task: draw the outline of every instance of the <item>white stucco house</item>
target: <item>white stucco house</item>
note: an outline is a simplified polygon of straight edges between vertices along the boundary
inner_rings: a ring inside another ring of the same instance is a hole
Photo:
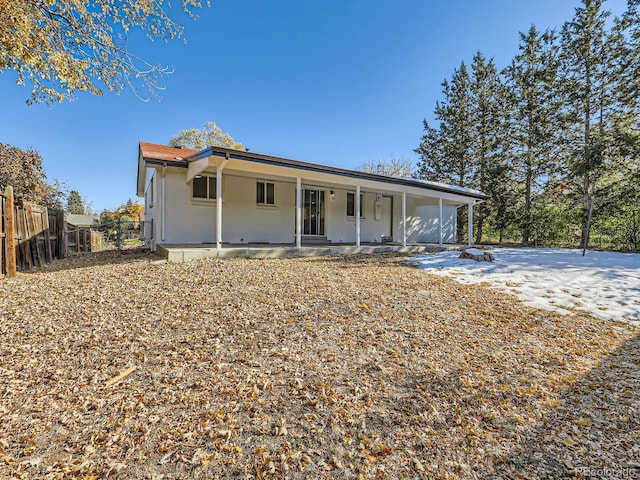
[[[472,226],[473,205],[487,198],[483,193],[454,186],[412,179],[395,178],[249,152],[213,147],[198,151],[140,142],[138,160],[137,195],[145,198],[145,220],[152,223],[149,241],[152,248],[162,245],[196,245],[209,244],[218,250],[237,245],[274,244],[300,248],[324,243],[353,245],[391,243],[400,246],[422,242],[439,244],[455,242],[457,208],[469,205],[468,222]]]

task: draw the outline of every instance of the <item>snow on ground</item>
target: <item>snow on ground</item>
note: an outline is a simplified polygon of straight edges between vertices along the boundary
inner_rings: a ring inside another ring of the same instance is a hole
[[[453,277],[460,282],[469,284],[487,282],[493,286],[516,295],[530,306],[566,313],[573,308],[586,311],[600,318],[627,321],[640,326],[640,254],[630,254],[588,251],[583,258],[581,250],[517,248],[495,248],[490,250],[495,258],[495,262],[478,262],[467,259],[458,259],[460,251],[449,251],[415,256],[409,262],[434,273]]]

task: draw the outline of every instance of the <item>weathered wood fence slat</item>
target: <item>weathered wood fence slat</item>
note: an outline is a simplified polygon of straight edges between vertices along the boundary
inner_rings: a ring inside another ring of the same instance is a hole
[[[92,231],[91,228],[83,227],[78,227],[68,223],[65,235],[66,239],[66,245],[67,253],[75,253],[88,252],[92,251],[92,246],[102,238],[102,235],[97,232]]]
[[[91,251],[92,232],[90,228],[76,228],[68,233],[63,211],[51,209],[28,202],[24,202],[20,205],[16,205],[12,187],[8,185],[4,192],[0,192],[0,276],[14,277],[18,271],[27,271],[33,268],[50,263],[57,258],[65,258],[68,251],[79,252],[86,252]],[[74,237],[72,250],[67,248],[67,241],[70,236]]]
[[[15,213],[13,190],[11,186],[8,186],[4,195],[0,195],[2,211],[0,212],[2,217],[1,228],[3,236],[2,241],[2,246],[0,256],[0,268],[1,272],[9,277],[16,277],[16,254]]]
[[[5,266],[5,258],[7,246],[6,245],[7,242],[6,237],[6,229],[5,225],[6,221],[3,213],[0,217],[0,275],[6,275]],[[4,195],[0,193],[0,211],[4,213],[6,200]]]

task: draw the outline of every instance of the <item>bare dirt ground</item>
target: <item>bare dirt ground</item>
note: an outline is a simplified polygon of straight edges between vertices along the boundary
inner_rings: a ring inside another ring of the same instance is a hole
[[[107,252],[57,262],[39,271],[0,281],[0,478],[81,479],[354,478],[639,478],[640,470],[640,329],[578,313],[564,316],[523,306],[517,299],[482,286],[468,286],[404,265],[395,255],[341,256],[306,259],[202,261],[184,264],[159,263],[152,257],[128,258]]]

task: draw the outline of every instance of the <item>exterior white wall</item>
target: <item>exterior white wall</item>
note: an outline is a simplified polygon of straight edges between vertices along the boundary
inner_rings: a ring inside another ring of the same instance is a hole
[[[215,200],[192,200],[192,183],[186,183],[184,171],[168,170],[166,176],[166,190],[165,243],[215,243],[215,221],[216,217]]]
[[[158,185],[157,185],[159,176],[156,170],[152,169],[148,169],[151,170],[148,174],[149,178],[145,190],[145,222],[148,222],[147,225],[152,225],[150,236],[147,240],[150,244],[151,248],[155,249],[156,244],[159,243],[160,209],[158,201],[159,195]]]
[[[355,217],[347,217],[347,193],[355,193],[355,188],[351,190],[326,189],[327,211],[326,215],[327,227],[325,231],[328,240],[337,243],[356,243],[356,222]],[[361,242],[376,243],[382,242],[382,235],[393,235],[397,237],[399,231],[395,228],[391,229],[391,211],[382,208],[380,219],[375,218],[376,193],[362,191],[363,215],[360,221],[361,231]],[[399,201],[399,196],[393,199],[393,208],[395,209]],[[328,193],[333,190],[336,198],[330,199]],[[382,204],[385,200],[381,199]]]
[[[407,229],[408,242],[413,243],[439,243],[439,207],[436,205],[416,205],[413,201],[412,208],[408,214]],[[443,243],[455,243],[455,235],[457,214],[457,210],[455,206],[443,205]]]
[[[395,211],[394,214],[394,221],[395,225],[394,238],[394,242],[402,242],[403,238],[402,211],[402,197],[399,197],[397,204],[397,216]],[[414,242],[412,234],[412,229],[416,200],[411,197],[407,197],[406,201],[407,229],[407,242]]]
[[[276,206],[256,206],[256,178],[240,177],[222,173],[223,217],[222,237],[223,243],[246,243],[250,242],[291,243],[295,241],[295,185],[285,182],[271,181],[275,187]],[[150,194],[148,186],[145,198],[145,216],[154,222],[154,248],[156,243],[178,244],[183,243],[190,244],[215,243],[216,213],[216,200],[192,199],[192,184],[185,182],[185,171],[175,169],[167,169],[164,181],[166,188],[166,201],[163,206],[162,177],[161,169],[155,172],[154,179],[150,184],[154,190],[154,203],[149,203]],[[162,223],[164,217],[165,222],[164,239],[162,237]],[[203,172],[207,175],[215,175],[215,172]]]
[[[295,180],[288,181],[272,180],[267,177],[246,177],[223,172],[222,192],[223,198],[222,243],[295,243]],[[166,168],[163,181],[162,169],[155,170],[145,192],[145,219],[153,221],[153,234],[152,249],[157,244],[214,244],[216,237],[216,200],[192,199],[192,182],[186,183],[184,169]],[[375,216],[375,207],[377,194],[369,191],[363,191],[363,217],[361,221],[361,242],[378,243],[382,241],[382,236],[391,234],[394,242],[402,242],[402,195],[394,195],[391,206],[381,197],[384,207],[378,220]],[[347,192],[355,193],[355,187],[351,190],[305,184],[303,179],[303,187],[325,190],[325,234],[328,241],[338,243],[356,243],[355,217],[347,217]],[[414,197],[407,197],[407,241],[438,243],[438,205],[419,205]],[[275,206],[256,205],[256,180],[271,181],[275,187]],[[456,207],[445,205],[443,209],[443,242],[455,243]],[[330,199],[330,191],[334,191],[334,198]],[[202,174],[216,175],[209,171]],[[153,187],[153,203],[150,192]],[[163,183],[166,189],[163,193]]]
[[[295,183],[277,181],[264,178],[258,179],[274,183],[275,197],[275,206],[268,206],[256,205],[256,178],[231,176],[223,174],[223,220],[222,237],[224,243],[246,243],[250,242],[269,243],[295,243]]]

